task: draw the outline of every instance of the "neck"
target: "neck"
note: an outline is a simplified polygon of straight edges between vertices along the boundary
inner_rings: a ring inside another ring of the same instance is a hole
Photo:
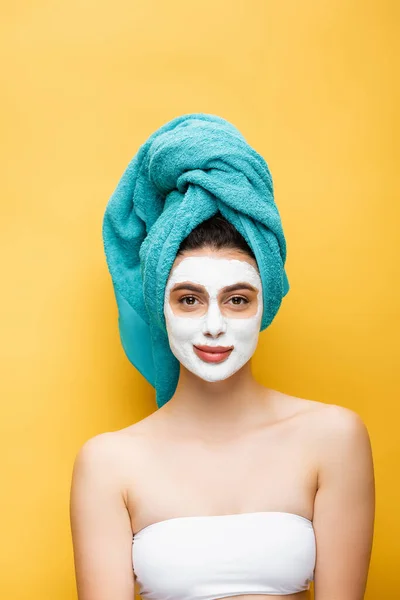
[[[174,422],[181,430],[190,435],[197,433],[212,437],[215,433],[228,436],[257,425],[268,416],[273,391],[259,384],[253,377],[249,361],[237,372],[225,380],[214,382],[208,382],[193,374],[181,365],[179,381],[174,395],[159,411]]]

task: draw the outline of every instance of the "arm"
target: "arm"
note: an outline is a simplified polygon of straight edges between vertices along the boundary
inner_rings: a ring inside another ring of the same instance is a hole
[[[318,490],[315,498],[313,523],[316,537],[317,548],[314,581],[315,600],[363,600],[366,586],[373,538],[375,503],[375,490],[372,451],[368,432],[361,418],[353,411],[332,404],[325,413],[324,423],[321,427],[319,440],[320,456],[320,467],[318,477]]]
[[[130,520],[124,498],[118,467],[116,438],[112,432],[98,435],[88,440],[80,449],[74,463],[70,499],[70,517],[74,556],[76,580],[79,600],[134,600],[134,578],[131,555],[132,545],[132,533]]]

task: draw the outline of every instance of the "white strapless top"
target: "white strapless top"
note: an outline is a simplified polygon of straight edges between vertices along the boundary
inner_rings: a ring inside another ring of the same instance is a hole
[[[132,545],[132,562],[141,597],[145,600],[214,600],[231,596],[253,594],[287,595],[307,590],[314,577],[316,554],[316,541],[312,523],[309,519],[293,513],[270,511],[227,515],[176,517],[151,524],[134,534]]]

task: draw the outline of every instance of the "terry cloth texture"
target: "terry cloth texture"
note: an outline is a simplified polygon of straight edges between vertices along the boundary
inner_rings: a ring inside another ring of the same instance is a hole
[[[103,239],[106,258],[113,285],[119,312],[119,328],[122,345],[129,360],[156,389],[156,401],[159,408],[170,399],[175,391],[179,375],[179,363],[170,350],[163,308],[166,283],[181,242],[199,224],[219,212],[240,232],[254,252],[257,261],[263,288],[264,307],[260,331],[269,326],[289,289],[289,282],[285,271],[286,245],[280,215],[274,200],[272,177],[266,162],[246,141],[241,133],[225,119],[211,114],[196,113],[183,115],[169,121],[152,134],[129,163],[107,205],[103,221]]]

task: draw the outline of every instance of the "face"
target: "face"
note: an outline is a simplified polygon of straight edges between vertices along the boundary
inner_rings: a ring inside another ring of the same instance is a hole
[[[240,252],[233,250],[202,250],[179,255],[173,266],[166,286],[164,310],[170,347],[174,355],[187,369],[206,381],[214,382],[228,378],[242,367],[251,357],[256,349],[263,310],[262,285],[255,261]]]

